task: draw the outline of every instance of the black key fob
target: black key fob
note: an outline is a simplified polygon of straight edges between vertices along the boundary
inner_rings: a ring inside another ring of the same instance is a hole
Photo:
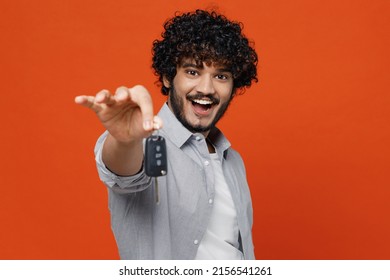
[[[162,136],[158,135],[151,135],[146,139],[145,148],[145,157],[144,162],[145,172],[147,176],[154,177],[163,176],[167,174],[167,160],[166,145],[165,140]]]

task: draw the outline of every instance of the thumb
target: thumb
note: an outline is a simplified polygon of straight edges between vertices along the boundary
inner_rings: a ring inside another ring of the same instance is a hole
[[[138,85],[128,89],[130,97],[133,102],[138,105],[141,111],[143,123],[143,127],[145,131],[149,131],[153,130],[153,104],[152,99],[150,94],[145,87]]]

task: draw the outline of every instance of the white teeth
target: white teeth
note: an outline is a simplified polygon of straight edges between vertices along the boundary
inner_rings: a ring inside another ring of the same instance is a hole
[[[211,105],[213,102],[211,100],[195,99],[194,98],[193,102],[203,105]]]

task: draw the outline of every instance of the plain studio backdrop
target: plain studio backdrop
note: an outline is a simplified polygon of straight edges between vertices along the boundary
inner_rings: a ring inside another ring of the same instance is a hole
[[[253,200],[254,214],[253,233],[256,257],[260,259],[390,259],[390,129],[389,39],[390,0],[331,0],[327,1],[295,0],[266,1],[262,0],[186,1],[91,0],[27,1],[16,0],[0,2],[1,137],[0,185],[0,259],[118,259],[118,253],[110,226],[106,187],[98,179],[94,161],[93,149],[96,139],[104,130],[92,112],[74,104],[74,96],[84,94],[92,95],[104,88],[114,91],[117,86],[144,84],[153,95],[156,113],[164,101],[151,68],[151,46],[153,40],[160,37],[163,23],[176,12],[215,7],[231,19],[243,22],[245,35],[254,41],[259,57],[259,82],[236,98],[219,126],[245,160]]]

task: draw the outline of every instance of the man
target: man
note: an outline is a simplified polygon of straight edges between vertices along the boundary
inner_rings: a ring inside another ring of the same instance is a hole
[[[153,67],[161,83],[161,92],[169,98],[157,116],[153,116],[152,100],[148,91],[140,85],[131,88],[119,87],[113,96],[106,89],[94,96],[77,96],[75,102],[93,110],[107,130],[99,139],[94,150],[100,179],[108,186],[112,227],[122,259],[254,259],[254,255],[251,231],[252,223],[252,205],[243,162],[239,154],[230,147],[230,143],[215,126],[237,92],[257,80],[257,55],[242,32],[241,24],[230,21],[217,13],[199,10],[176,16],[165,23],[162,39],[153,42]],[[144,172],[143,161],[144,157],[143,142],[155,129],[166,139],[168,162],[168,175],[155,178],[148,177]]]

